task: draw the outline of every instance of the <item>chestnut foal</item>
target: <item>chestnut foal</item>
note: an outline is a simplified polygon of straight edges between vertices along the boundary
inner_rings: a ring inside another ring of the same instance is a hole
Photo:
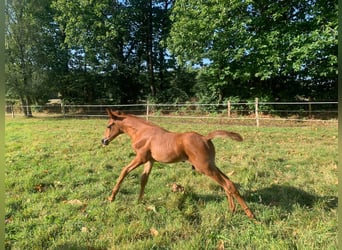
[[[215,149],[211,139],[218,137],[229,137],[234,140],[241,141],[244,139],[237,133],[219,130],[211,132],[207,136],[203,136],[195,132],[178,133],[170,132],[143,119],[117,111],[107,110],[109,119],[102,144],[107,145],[116,137],[120,134],[125,133],[131,138],[133,148],[136,153],[135,157],[128,165],[123,168],[111,195],[107,200],[113,201],[119,190],[120,186],[127,174],[144,163],[144,169],[141,178],[141,186],[139,200],[141,200],[144,194],[144,189],[146,184],[154,162],[171,163],[182,161],[189,161],[196,170],[210,177],[223,187],[226,193],[230,209],[233,213],[235,210],[234,197],[239,203],[249,218],[253,219],[254,215],[244,200],[239,193],[233,182],[221,171],[215,166]]]

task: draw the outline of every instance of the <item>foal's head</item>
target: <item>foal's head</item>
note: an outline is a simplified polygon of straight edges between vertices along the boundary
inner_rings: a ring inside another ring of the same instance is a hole
[[[106,109],[107,112],[109,116],[109,121],[108,119],[107,127],[104,134],[104,138],[101,141],[103,145],[107,145],[115,138],[119,135],[123,133],[118,123],[118,121],[123,120],[121,119],[123,118],[119,117],[121,113],[118,111],[111,111],[110,109]]]

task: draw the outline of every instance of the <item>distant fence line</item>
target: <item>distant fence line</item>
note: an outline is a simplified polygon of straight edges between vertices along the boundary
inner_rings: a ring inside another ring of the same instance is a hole
[[[248,121],[252,124],[259,126],[260,122],[275,121],[312,122],[337,123],[338,113],[338,102],[260,102],[257,97],[254,102],[231,102],[216,104],[185,103],[181,104],[159,104],[149,103],[137,104],[115,105],[66,105],[62,103],[58,104],[49,104],[40,106],[34,105],[30,106],[34,116],[49,116],[72,117],[107,117],[105,109],[108,108],[138,115],[143,116],[147,119],[152,118],[173,118],[196,119],[218,119],[221,121]],[[17,116],[23,116],[23,111],[25,107],[17,105],[6,105],[6,116],[10,116],[13,118]]]

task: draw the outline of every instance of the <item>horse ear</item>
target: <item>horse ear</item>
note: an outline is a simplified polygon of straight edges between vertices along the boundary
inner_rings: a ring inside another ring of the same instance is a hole
[[[125,115],[122,112],[118,111],[114,111],[108,108],[106,108],[107,114],[108,112],[109,117],[115,120],[121,120],[125,118],[120,115]]]
[[[106,112],[108,113],[109,117],[112,117],[112,110],[108,108],[106,108]]]
[[[116,112],[111,110],[110,108],[106,108],[106,112],[107,112],[110,118],[115,119],[117,114],[116,113]]]
[[[116,120],[121,120],[125,119],[124,113],[120,111],[112,111],[111,114],[113,119]]]

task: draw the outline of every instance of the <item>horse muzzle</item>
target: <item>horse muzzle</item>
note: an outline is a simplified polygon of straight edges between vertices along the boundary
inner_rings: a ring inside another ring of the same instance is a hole
[[[101,140],[102,145],[107,146],[110,142],[110,140],[106,138],[105,138]]]

